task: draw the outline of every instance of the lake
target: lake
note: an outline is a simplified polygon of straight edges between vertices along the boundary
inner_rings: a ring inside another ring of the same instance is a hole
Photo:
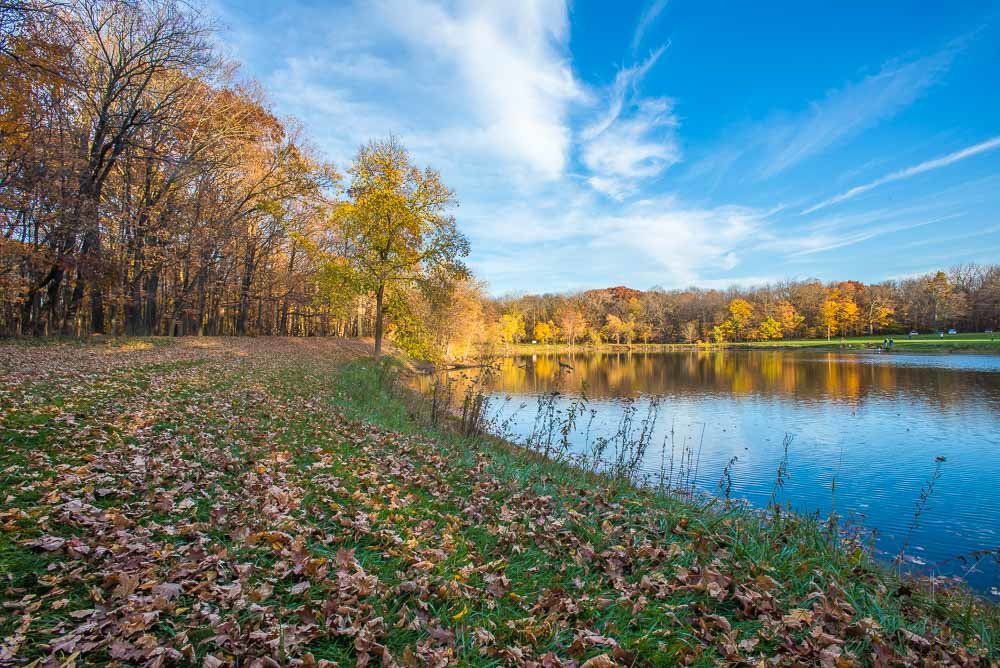
[[[625,414],[631,411],[634,433],[655,403],[655,428],[640,464],[641,474],[649,484],[681,481],[700,491],[721,494],[720,479],[730,461],[731,496],[764,507],[775,490],[776,472],[787,452],[787,476],[777,498],[801,512],[838,515],[875,532],[876,553],[890,561],[905,544],[905,567],[922,573],[964,577],[972,586],[989,596],[1000,597],[1000,570],[993,555],[979,561],[959,559],[976,551],[1000,548],[1000,356],[779,350],[545,354],[505,358],[490,383],[491,409],[519,441],[538,427],[538,399],[558,390],[552,409],[564,411],[584,393],[588,406],[566,443],[576,453],[592,450],[596,437],[615,434]],[[938,467],[940,472],[916,527],[912,528],[916,504]]]

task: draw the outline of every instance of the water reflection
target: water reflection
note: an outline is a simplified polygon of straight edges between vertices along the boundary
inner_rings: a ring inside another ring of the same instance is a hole
[[[795,436],[790,452],[790,478],[784,485],[784,498],[800,511],[828,513],[834,505],[840,515],[853,513],[878,532],[877,545],[884,554],[894,555],[907,534],[920,489],[933,470],[935,456],[946,456],[942,477],[910,542],[908,564],[929,572],[966,575],[972,585],[987,593],[1000,587],[1000,570],[992,560],[967,573],[969,565],[949,559],[959,554],[1000,547],[1000,421],[1000,356],[932,355],[799,351],[709,351],[641,354],[614,353],[521,356],[504,359],[493,383],[494,409],[513,416],[510,426],[523,438],[533,429],[536,396],[559,389],[563,406],[584,392],[594,412],[593,433],[613,434],[621,417],[621,398],[633,397],[639,406],[656,396],[661,402],[656,435],[643,470],[655,479],[672,429],[676,446],[697,441],[705,430],[696,485],[714,493],[722,470],[733,456],[733,494],[763,506],[771,492],[786,432]],[[588,447],[581,432],[573,435],[573,447],[582,451]]]
[[[910,396],[944,405],[965,401],[986,402],[995,410],[1000,410],[996,376],[1000,368],[998,358],[991,356],[968,356],[977,364],[961,366],[944,365],[941,358],[912,355],[845,354],[832,352],[744,351],[703,351],[675,353],[603,353],[568,355],[541,355],[505,358],[501,363],[497,389],[515,394],[526,395],[558,389],[573,391],[585,388],[587,395],[596,399],[648,394],[694,396],[779,396],[800,401],[858,402],[873,395],[885,396],[904,392]]]

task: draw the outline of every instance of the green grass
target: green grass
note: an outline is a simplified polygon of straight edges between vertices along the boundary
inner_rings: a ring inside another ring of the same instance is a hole
[[[904,335],[893,335],[893,351],[926,351],[939,352],[962,351],[978,351],[1000,353],[1000,335],[995,335],[980,333],[962,333],[943,337],[933,334],[923,334],[911,337]],[[890,337],[883,335],[871,336],[841,338],[835,337],[828,341],[824,339],[802,339],[768,342],[755,342],[747,345],[754,347],[818,347],[843,346],[869,348],[883,345],[883,341]]]
[[[537,344],[525,343],[507,346],[497,350],[506,354],[530,354],[534,353],[559,354],[590,352],[619,352],[631,350],[637,352],[656,352],[682,350],[815,348],[820,349],[868,349],[882,346],[888,335],[878,335],[824,339],[786,339],[774,341],[732,342],[720,345],[715,344],[657,343],[644,344],[638,343],[632,345],[605,343],[598,346],[578,345],[571,347],[567,344]],[[923,334],[911,337],[904,334],[892,336],[894,343],[893,351],[926,352],[980,352],[1000,354],[1000,335],[980,333],[961,333],[942,337],[935,334]]]
[[[1,661],[143,662],[162,656],[178,663],[248,662],[254,657],[351,665],[364,655],[377,662],[386,654],[402,664],[506,665],[537,661],[559,666],[606,654],[621,665],[752,663],[774,656],[806,665],[840,656],[849,665],[888,661],[998,660],[998,609],[963,590],[930,589],[900,580],[851,543],[835,539],[810,517],[763,515],[712,501],[664,497],[553,462],[491,438],[463,438],[446,426],[428,427],[422,402],[398,382],[399,363],[346,358],[335,342],[229,340],[204,349],[177,344],[116,348],[105,355],[91,348],[0,349],[6,368],[17,374],[19,355],[40,374],[20,374],[0,392],[0,604]],[[49,552],[30,542],[48,535],[68,542]]]

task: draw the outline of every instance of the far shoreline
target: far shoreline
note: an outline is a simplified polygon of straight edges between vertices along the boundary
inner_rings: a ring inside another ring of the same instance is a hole
[[[797,350],[804,349],[836,351],[841,350],[866,351],[887,353],[910,352],[943,353],[973,353],[1000,354],[1000,337],[993,338],[988,334],[954,335],[941,338],[931,335],[893,337],[893,345],[891,351],[882,347],[883,340],[889,337],[851,337],[844,339],[797,339],[770,341],[713,343],[624,343],[579,344],[571,345],[567,343],[520,343],[495,346],[495,352],[502,356],[533,354],[573,354],[639,352],[644,353],[669,352],[710,352],[730,350]]]

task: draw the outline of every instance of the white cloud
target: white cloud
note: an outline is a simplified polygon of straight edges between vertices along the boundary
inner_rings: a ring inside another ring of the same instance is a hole
[[[620,283],[643,287],[655,285],[676,288],[702,283],[706,278],[728,284],[739,278],[715,279],[741,267],[754,249],[756,240],[770,228],[769,212],[738,206],[702,207],[666,194],[604,209],[584,190],[565,193],[548,193],[544,209],[533,204],[493,208],[477,208],[474,245],[485,250],[472,261],[475,270],[489,279],[492,289],[500,293],[526,284],[525,277],[530,276],[530,284],[554,291],[605,286]]]
[[[854,226],[848,225],[849,231],[838,233],[826,227],[810,232],[802,231],[784,234],[781,238],[766,240],[760,247],[786,252],[788,258],[798,258],[817,254],[858,244],[882,236],[917,228],[936,225],[962,217],[964,213],[956,213],[928,219],[906,220],[867,225],[853,230]]]
[[[764,176],[771,176],[858,134],[895,115],[915,101],[946,72],[954,56],[955,48],[949,47],[932,55],[908,62],[891,62],[884,64],[880,71],[828,93],[823,99],[812,103],[809,110],[794,123],[774,128],[767,140],[772,150],[763,170]]]
[[[574,76],[568,53],[569,21],[565,0],[541,0],[529,3],[509,3],[498,0],[383,0],[309,4],[294,1],[272,9],[268,22],[261,23],[234,0],[213,0],[230,25],[236,55],[256,69],[282,111],[300,117],[328,156],[341,163],[351,158],[357,145],[373,138],[397,133],[419,161],[440,168],[454,185],[477,184],[507,173],[516,186],[538,180],[557,180],[564,175],[572,150],[572,133],[569,118],[573,106],[587,101],[587,90]]]
[[[818,203],[802,211],[803,215],[809,214],[830,206],[858,196],[883,185],[915,176],[929,171],[936,170],[985,152],[1000,148],[1000,135],[990,139],[938,158],[926,161],[904,169],[893,172],[866,184],[854,187],[840,194]]]
[[[606,112],[581,133],[583,163],[591,173],[589,182],[592,187],[615,199],[621,200],[637,191],[640,181],[656,176],[681,159],[681,152],[676,136],[678,121],[674,113],[672,100],[664,97],[642,98],[637,90],[642,79],[665,51],[661,47],[640,64],[619,70],[609,92]]]
[[[435,64],[429,76],[449,82],[448,98],[442,106],[463,113],[455,130],[462,142],[483,149],[534,170],[541,177],[553,179],[561,176],[566,166],[571,144],[571,134],[567,119],[570,103],[584,99],[584,89],[576,80],[566,53],[569,32],[566,4],[560,0],[544,0],[533,3],[467,1],[442,4],[428,1],[385,0],[378,6],[383,25],[413,50],[412,57]]]
[[[731,132],[722,143],[702,156],[688,171],[689,178],[720,180],[739,163],[741,173],[751,173],[763,178],[770,178],[848,141],[882,122],[895,116],[919,99],[942,78],[967,40],[963,37],[955,40],[944,48],[925,57],[909,60],[894,60],[884,63],[879,71],[829,91],[824,96],[809,103],[808,108],[799,112],[777,114],[758,124]]]
[[[671,196],[640,201],[626,208],[621,215],[605,217],[599,223],[602,230],[607,230],[595,238],[592,247],[606,249],[624,247],[646,262],[634,259],[625,266],[657,270],[663,277],[658,282],[669,287],[683,286],[697,281],[703,274],[731,270],[740,264],[742,252],[765,222],[761,212],[742,206],[690,207]]]
[[[637,51],[647,31],[655,22],[661,14],[667,5],[667,0],[653,0],[645,9],[641,15],[634,32],[631,44],[631,49],[634,54]]]

